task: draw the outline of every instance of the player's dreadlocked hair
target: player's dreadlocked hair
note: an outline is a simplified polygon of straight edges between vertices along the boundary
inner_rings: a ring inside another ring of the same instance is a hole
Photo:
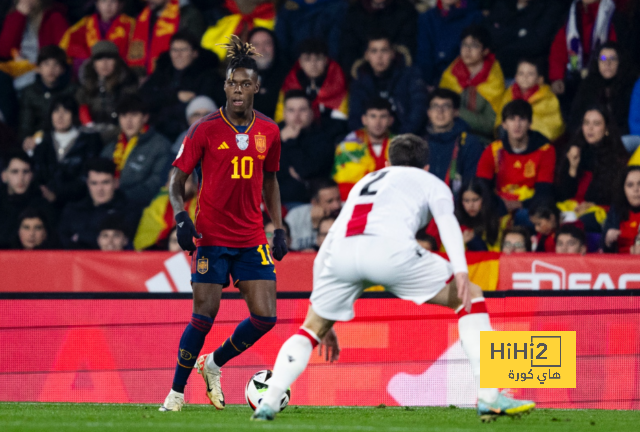
[[[256,56],[262,56],[256,50],[254,46],[249,43],[243,43],[240,38],[233,34],[231,37],[227,37],[230,43],[224,44],[217,44],[227,49],[227,56],[230,60],[226,70],[234,70],[240,68],[250,69],[255,71],[259,70],[257,64],[254,58]]]

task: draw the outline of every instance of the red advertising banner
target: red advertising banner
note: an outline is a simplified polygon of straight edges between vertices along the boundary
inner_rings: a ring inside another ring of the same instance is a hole
[[[17,401],[136,403],[161,403],[169,391],[176,361],[178,341],[191,313],[191,300],[0,300],[0,389],[0,401]],[[292,387],[292,405],[445,405],[471,406],[475,404],[475,386],[470,367],[459,342],[456,315],[447,309],[431,305],[419,306],[401,300],[364,298],[356,302],[356,319],[336,326],[342,350],[340,362],[330,365],[314,354],[308,369]],[[640,409],[640,297],[624,296],[602,297],[555,297],[491,297],[486,303],[496,330],[577,331],[577,387],[573,389],[514,389],[515,396],[535,400],[542,408]],[[228,403],[244,404],[243,390],[247,381],[255,372],[272,366],[280,346],[301,324],[308,306],[308,299],[278,301],[278,326],[245,353],[223,367],[223,387]],[[248,313],[242,300],[225,300],[203,351],[213,351]],[[186,398],[189,403],[206,403],[205,388],[200,376],[193,373],[187,386]]]

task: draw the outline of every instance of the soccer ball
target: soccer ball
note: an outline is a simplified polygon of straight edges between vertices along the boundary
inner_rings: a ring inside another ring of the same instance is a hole
[[[268,381],[272,376],[273,372],[270,370],[261,370],[253,375],[248,382],[245,389],[245,397],[246,401],[253,411],[254,411],[262,399],[263,394],[268,388]],[[280,411],[284,410],[288,405],[291,393],[289,388],[280,401]]]

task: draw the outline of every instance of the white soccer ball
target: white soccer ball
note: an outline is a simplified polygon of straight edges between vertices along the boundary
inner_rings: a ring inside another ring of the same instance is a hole
[[[261,370],[253,375],[248,382],[245,389],[245,397],[246,401],[253,411],[254,411],[261,401],[264,394],[268,388],[268,382],[273,373],[271,370]],[[280,401],[280,411],[284,410],[288,405],[291,393],[289,388]]]

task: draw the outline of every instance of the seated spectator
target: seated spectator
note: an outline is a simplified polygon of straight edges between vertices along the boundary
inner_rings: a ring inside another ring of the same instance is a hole
[[[12,77],[4,72],[0,71],[0,122],[4,123],[11,128],[16,128],[18,121],[18,112],[19,108],[17,94],[15,90]]]
[[[560,254],[576,254],[585,255],[587,251],[587,240],[585,232],[575,224],[567,223],[560,226],[556,233],[555,242],[555,253]]]
[[[615,199],[610,211],[604,224],[603,250],[610,253],[615,252],[623,254],[640,254],[640,232],[639,228],[640,224],[640,166],[631,166],[623,173],[622,180],[614,191]]]
[[[261,27],[270,32],[274,28],[275,22],[275,7],[273,1],[263,0],[254,0],[249,2],[233,0],[225,0],[220,7],[222,16],[214,24],[207,28],[202,38],[201,44],[203,48],[213,51],[219,58],[222,61],[227,57],[227,50],[221,45],[226,43],[229,36],[235,35],[248,42],[255,45],[251,40],[251,36],[245,38],[247,32],[251,32],[256,28]]]
[[[558,208],[552,203],[550,202],[545,204],[541,204],[534,208],[530,213],[530,219],[534,227],[536,234],[536,239],[534,249],[535,252],[555,252],[555,234],[560,222],[560,216]]]
[[[274,117],[280,89],[289,70],[283,58],[281,51],[277,45],[275,35],[272,31],[263,27],[256,27],[248,34],[248,42],[254,46],[256,50],[261,56],[255,57],[258,68],[258,72],[260,85],[260,90],[254,97],[254,109],[264,114],[270,118]]]
[[[574,136],[570,142],[564,158],[560,160],[555,189],[558,206],[564,215],[571,213],[571,219],[579,219],[587,232],[601,232],[609,207],[612,203],[612,196],[611,189],[620,172],[624,171],[628,156],[616,131],[615,125],[611,125],[610,115],[602,108],[592,107],[584,114],[581,128]]]
[[[606,42],[596,51],[596,55],[589,67],[589,73],[580,85],[573,102],[570,118],[571,131],[577,129],[581,123],[585,111],[590,107],[596,104],[601,105],[609,111],[620,133],[624,135],[629,133],[628,122],[632,91],[637,77],[625,53],[621,51],[618,44],[614,42]]]
[[[37,66],[37,74],[35,82],[24,89],[20,97],[19,130],[19,139],[30,141],[34,140],[32,136],[35,132],[43,129],[47,121],[51,101],[56,97],[76,94],[76,86],[70,83],[70,77],[65,52],[57,46],[51,45],[42,48],[38,55]]]
[[[20,215],[18,219],[18,229],[16,237],[14,241],[12,249],[33,250],[39,250],[54,249],[51,237],[51,230],[47,223],[47,219],[44,213],[39,210],[31,208],[26,208]]]
[[[390,128],[394,120],[391,105],[385,98],[374,98],[366,104],[361,120],[364,127],[349,134],[344,139],[336,148],[333,174],[333,178],[339,186],[342,200],[346,201],[349,193],[353,186],[368,173],[384,168],[388,159],[388,145],[393,136],[390,132]]]
[[[281,127],[281,146],[280,169],[277,176],[280,187],[282,202],[289,207],[296,204],[309,202],[309,195],[307,191],[307,182],[317,178],[329,178],[332,169],[334,157],[336,139],[343,133],[344,127],[343,122],[324,117],[315,121],[311,103],[303,90],[290,90],[285,97],[284,123]]]
[[[206,96],[197,96],[189,102],[186,108],[186,119],[189,127],[202,118],[203,118],[219,109],[212,99]],[[187,127],[177,138],[171,148],[171,152],[173,155],[177,155],[184,139],[187,135],[188,129]]]
[[[68,27],[67,21],[65,17],[65,6],[60,3],[48,0],[18,0],[14,10],[7,15],[0,30],[0,58],[6,62],[0,64],[0,69],[15,78],[21,77],[16,81],[16,88],[21,89],[33,82],[33,75],[28,73],[35,69],[40,62],[38,60],[40,52],[44,47],[51,45],[58,45]]]
[[[174,34],[171,38],[170,49],[168,53],[161,54],[158,58],[155,70],[140,89],[140,93],[151,111],[151,123],[156,125],[157,130],[173,142],[188,126],[183,115],[188,103],[198,95],[205,95],[215,100],[217,92],[219,97],[218,104],[225,99],[221,95],[223,91],[223,81],[216,71],[218,60],[211,52],[200,50],[198,40],[185,29]]]
[[[312,200],[310,204],[301,205],[290,210],[285,219],[289,226],[291,231],[291,249],[295,251],[302,251],[313,248],[316,240],[319,223],[322,219],[328,216],[332,216],[337,217],[342,206],[339,189],[336,183],[331,180],[316,180],[311,185]]]
[[[53,211],[49,203],[44,199],[40,190],[33,180],[33,172],[32,161],[24,151],[13,151],[5,157],[2,172],[2,183],[0,190],[0,249],[10,247],[19,227],[19,215],[28,208],[34,209],[45,213],[47,221],[53,221]]]
[[[279,94],[279,99],[276,108],[274,120],[279,123],[283,120],[284,96],[290,90],[303,90],[312,103],[312,108],[316,119],[323,114],[332,118],[345,119],[348,113],[348,92],[346,79],[343,72],[337,62],[328,57],[326,45],[322,41],[313,39],[305,41],[301,46],[299,58],[285,79]]]
[[[463,30],[461,35],[460,56],[450,64],[443,74],[439,86],[453,91],[461,95],[461,102],[460,117],[468,123],[472,132],[490,139],[493,137],[493,129],[496,117],[505,88],[505,83],[501,67],[495,56],[490,50],[490,35],[484,27],[477,25],[472,25]]]
[[[368,46],[368,35],[383,28],[388,35],[390,41],[397,49],[406,52],[412,57],[416,50],[417,12],[413,4],[407,0],[361,0],[350,5],[345,18],[341,35],[341,63],[346,71],[350,71],[354,63],[363,56]]]
[[[539,65],[535,60],[523,59],[518,62],[514,83],[508,87],[501,100],[500,109],[497,113],[495,128],[499,127],[502,122],[501,110],[507,104],[513,100],[521,99],[527,101],[532,107],[533,113],[531,129],[541,133],[551,141],[557,140],[566,131],[558,99],[549,86],[545,83]]]
[[[266,237],[270,248],[273,249],[273,242],[275,229],[275,225],[270,221],[265,223],[264,229]],[[285,232],[285,238],[287,246],[290,250],[291,244],[291,238],[289,225],[283,221],[283,228]]]
[[[458,56],[460,49],[459,39],[462,31],[470,25],[480,23],[482,19],[481,12],[467,2],[462,2],[458,0],[440,0],[435,7],[420,14],[418,18],[417,51],[415,58],[416,64],[421,69],[423,78],[428,86],[437,86],[443,72]]]
[[[431,235],[426,233],[426,229],[420,229],[416,235],[416,240],[420,246],[428,251],[433,252],[438,252],[438,247],[436,239]]]
[[[159,192],[153,200],[143,211],[133,241],[133,246],[135,250],[143,250],[151,248],[156,249],[161,249],[161,246],[175,226],[174,213],[169,198],[169,193],[168,191],[170,179],[168,179],[166,184],[161,188]],[[189,213],[191,219],[195,221],[195,217],[197,206],[197,200],[198,186],[192,173],[185,184],[184,201],[185,205],[184,209]]]
[[[127,62],[139,76],[150,75],[155,70],[157,58],[163,53],[169,50],[172,36],[181,29],[191,32],[196,39],[200,40],[206,28],[204,19],[198,9],[188,4],[181,6],[180,0],[147,0],[148,5],[137,18],[134,31],[127,56]]]
[[[612,20],[615,9],[614,0],[573,0],[570,8],[568,21],[556,34],[551,46],[549,56],[549,78],[553,92],[558,96],[564,113],[568,113],[575,94],[589,64],[593,51],[608,40],[617,41],[615,25]]]
[[[310,38],[320,38],[327,44],[329,56],[335,59],[339,58],[341,43],[341,31],[348,6],[348,2],[341,0],[286,0],[277,12],[275,31],[279,46],[283,52],[285,61],[292,63],[296,60],[297,50],[301,43]]]
[[[77,99],[80,105],[80,119],[83,124],[99,132],[104,143],[108,143],[116,139],[119,132],[116,109],[117,104],[122,97],[136,93],[138,88],[137,78],[118,54],[117,46],[109,41],[99,41],[91,48],[92,56],[85,64],[80,75],[81,88],[77,91]]]
[[[336,219],[335,216],[330,215],[321,219],[318,225],[318,231],[316,237],[316,242],[314,246],[313,250],[317,252],[320,248],[324,242],[330,230]]]
[[[389,37],[381,33],[377,33],[370,36],[363,62],[355,63],[352,72],[352,78],[349,113],[349,129],[354,130],[362,127],[361,119],[364,112],[364,106],[367,101],[380,96],[391,103],[395,121],[393,131],[399,133],[418,133],[424,122],[426,107],[426,90],[418,69],[410,66],[410,62],[401,54],[396,52],[390,41]]]
[[[82,18],[70,28],[66,32],[60,42],[60,47],[64,49],[72,62],[76,77],[83,62],[92,56],[92,47],[101,40],[109,41],[116,45],[119,57],[126,58],[136,19],[122,13],[125,0],[95,0],[95,6],[96,12]]]
[[[491,38],[494,43],[494,51],[506,78],[511,78],[515,76],[518,59],[524,57],[536,58],[541,57],[548,57],[551,44],[566,10],[564,3],[556,0],[520,0],[516,1],[503,1],[493,2],[486,20],[487,27],[491,33]]]
[[[105,159],[95,159],[87,162],[87,184],[89,196],[78,202],[68,204],[63,211],[59,228],[60,240],[65,249],[98,249],[97,241],[103,221],[107,218],[116,215],[124,217],[130,227],[129,221],[134,216],[130,209],[130,204],[118,188],[118,182],[115,165],[112,161]]]
[[[50,110],[49,123],[45,129],[44,133],[40,132],[35,149],[25,149],[33,152],[35,182],[39,185],[44,197],[56,207],[61,210],[68,202],[79,200],[86,196],[86,184],[83,178],[84,164],[89,160],[99,156],[102,149],[102,143],[98,133],[79,130],[78,105],[74,98],[70,96],[62,96],[52,101]]]
[[[458,194],[462,183],[468,184],[475,175],[478,162],[482,154],[484,147],[478,137],[470,133],[467,123],[459,117],[460,97],[454,92],[447,89],[439,88],[430,94],[427,111],[428,121],[425,138],[429,144],[430,156],[429,154],[430,164],[429,171],[445,182],[452,189],[454,196]]]
[[[97,243],[101,251],[124,251],[129,242],[126,230],[125,222],[117,215],[109,217],[105,218],[100,226],[100,230],[97,239]]]
[[[136,96],[129,96],[118,104],[117,111],[121,131],[116,142],[112,142],[103,149],[101,156],[112,160],[116,166],[116,176],[119,180],[119,187],[131,205],[141,209],[147,206],[163,183],[167,175],[170,150],[170,142],[147,124],[149,117],[148,110],[142,100]]]
[[[501,249],[501,252],[507,255],[514,253],[518,253],[531,252],[531,248],[532,248],[530,235],[527,229],[523,227],[513,227],[504,231]]]
[[[551,199],[556,157],[554,148],[542,134],[530,130],[532,115],[532,108],[528,102],[521,100],[516,100],[507,104],[502,111],[503,121],[502,125],[503,129],[499,139],[490,144],[484,151],[480,159],[476,173],[477,177],[494,184],[495,190],[508,212],[514,212],[514,224],[527,227],[531,227],[527,210],[533,199],[538,200]]]

